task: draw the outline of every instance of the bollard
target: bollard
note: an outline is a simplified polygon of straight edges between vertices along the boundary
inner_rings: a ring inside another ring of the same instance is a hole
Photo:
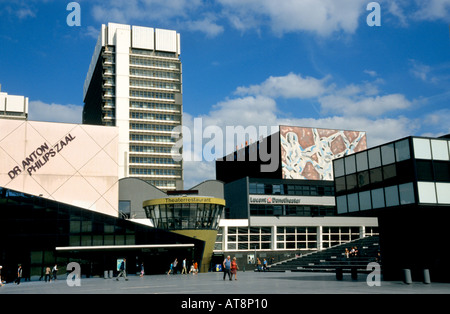
[[[430,284],[431,282],[430,278],[429,269],[424,269],[423,272],[423,283],[426,284]]]
[[[104,272],[104,279],[108,279],[108,272],[106,269]]]
[[[113,277],[113,270],[109,270],[109,278],[112,279]]]
[[[411,272],[410,269],[403,269],[404,279],[404,283],[407,284],[411,284],[412,282],[411,276]]]
[[[343,278],[343,272],[342,268],[338,268],[340,267],[336,268],[336,279],[338,280],[342,280]]]

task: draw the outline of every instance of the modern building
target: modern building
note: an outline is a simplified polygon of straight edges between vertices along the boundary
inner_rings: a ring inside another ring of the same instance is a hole
[[[25,278],[38,279],[42,274],[44,267],[58,265],[61,274],[65,274],[69,262],[80,263],[82,276],[103,276],[105,271],[116,271],[115,265],[118,259],[126,258],[128,262],[127,271],[132,274],[140,270],[138,264],[143,263],[153,266],[146,268],[148,274],[163,273],[168,270],[174,256],[184,256],[197,261],[202,261],[205,247],[204,241],[156,228],[138,219],[134,220],[124,214],[125,200],[134,199],[134,195],[125,189],[119,198],[119,187],[124,180],[136,180],[150,187],[151,185],[139,179],[131,178],[119,180],[118,146],[119,132],[117,127],[0,119],[0,226],[0,261],[3,279],[9,281],[14,279],[18,264],[22,264]],[[142,196],[151,198],[153,194],[144,194]],[[141,199],[140,210],[145,213]],[[160,197],[166,193],[158,191]],[[152,191],[158,190],[152,186]]]
[[[370,216],[378,218],[381,251],[384,279],[389,280],[403,279],[403,269],[410,269],[413,280],[422,281],[424,269],[428,269],[432,281],[441,281],[450,282],[450,273],[448,266],[450,255],[447,246],[450,240],[448,225],[450,218],[450,143],[449,136],[438,138],[416,137],[404,138],[359,152],[353,155],[334,160],[334,171],[337,206],[337,213],[341,216]]]
[[[220,227],[214,253],[225,255],[231,254],[237,256],[241,264],[253,263],[256,257],[278,261],[290,257],[327,248],[363,237],[378,234],[378,223],[375,217],[337,217],[332,163],[333,159],[366,149],[366,136],[364,132],[281,126],[279,131],[216,161],[216,178],[225,182],[224,193],[226,202],[225,219],[220,220]],[[262,171],[264,166],[269,168],[274,171]]]
[[[29,100],[28,97],[12,95],[8,95],[7,93],[1,91],[1,83],[0,85],[0,118],[5,119],[11,119],[26,120],[28,117],[28,104]]]
[[[118,216],[118,129],[114,127],[108,127],[85,125],[4,119],[0,119],[0,186],[14,191],[28,194],[62,203],[113,216]]]
[[[177,31],[110,23],[102,26],[84,85],[84,99],[83,124],[91,124],[119,127],[119,178],[134,177],[142,179],[165,191],[183,189],[183,168],[182,161],[175,161],[171,149],[182,134],[174,128],[182,126],[182,65],[180,59],[180,36]]]
[[[199,271],[206,272],[211,269],[211,260],[219,226],[219,221],[223,214],[225,203],[223,196],[223,183],[215,180],[210,180],[203,182],[188,190],[172,191],[164,192],[143,180],[135,178],[124,178],[119,181],[120,192],[119,205],[121,216],[130,221],[155,228],[167,232],[179,234],[202,242],[205,246],[201,258],[196,259],[199,266]],[[191,261],[191,256],[173,254],[172,258],[180,261],[186,257],[189,265]]]

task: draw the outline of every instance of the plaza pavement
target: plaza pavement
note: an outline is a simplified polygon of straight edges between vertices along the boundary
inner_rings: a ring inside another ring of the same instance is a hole
[[[308,294],[438,294],[450,294],[450,283],[437,283],[425,284],[421,282],[415,282],[411,284],[395,281],[381,281],[381,286],[369,286],[366,281],[367,275],[360,274],[357,280],[352,280],[350,274],[344,274],[343,280],[337,280],[334,273],[280,272],[246,272],[240,271],[237,275],[238,280],[223,280],[223,273],[201,273],[197,275],[148,275],[141,277],[129,274],[127,282],[121,277],[119,281],[115,279],[93,278],[81,278],[80,286],[69,286],[64,277],[60,276],[58,280],[50,282],[38,281],[27,281],[17,285],[11,282],[0,287],[0,295],[13,294],[125,294],[141,295],[139,294],[202,295],[227,294],[231,291],[233,296],[239,295]]]

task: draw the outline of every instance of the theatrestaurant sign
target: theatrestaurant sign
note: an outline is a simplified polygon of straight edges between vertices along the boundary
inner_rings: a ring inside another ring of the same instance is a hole
[[[322,196],[289,196],[281,195],[277,196],[273,195],[249,195],[249,204],[258,204],[281,205],[327,205],[334,206],[335,204],[334,197]]]
[[[160,205],[169,204],[216,204],[225,206],[225,200],[217,198],[211,197],[170,197],[168,198],[156,199],[145,201],[143,204],[144,208],[146,206]]]

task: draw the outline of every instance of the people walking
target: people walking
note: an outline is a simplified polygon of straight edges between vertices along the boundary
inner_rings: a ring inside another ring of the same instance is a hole
[[[235,280],[237,280],[237,270],[239,269],[237,264],[236,257],[233,257],[233,260],[232,260],[230,269],[231,273],[231,277],[232,279],[234,275]]]
[[[128,279],[126,275],[126,259],[123,259],[120,265],[119,269],[119,273],[116,279],[116,281],[119,281],[119,277],[123,276],[126,281],[128,281]]]
[[[17,278],[15,282],[18,286],[19,285],[22,277],[22,267],[19,263],[17,273]]]
[[[181,274],[186,274],[187,276],[187,262],[185,257],[184,260],[182,262],[182,270]]]
[[[144,268],[144,264],[142,261],[140,268],[141,266],[140,273],[140,277],[143,277],[145,273]]]
[[[230,281],[231,281],[231,262],[229,254],[226,259],[223,262],[223,271],[224,273],[223,280],[225,280],[227,273]]]
[[[50,267],[47,266],[45,269],[45,282],[49,281],[50,283],[51,281],[51,271]]]
[[[176,274],[177,272],[178,261],[176,257],[173,263],[173,274]]]
[[[52,270],[52,276],[55,281],[56,281],[57,277],[58,267],[57,269],[57,264],[55,264]]]

